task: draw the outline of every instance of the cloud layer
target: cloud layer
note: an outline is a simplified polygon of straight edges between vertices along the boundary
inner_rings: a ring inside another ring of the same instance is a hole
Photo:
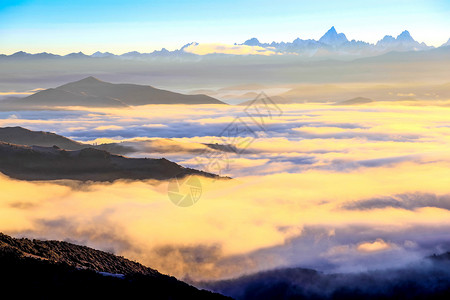
[[[166,157],[186,166],[200,168],[216,168],[217,173],[234,177],[232,181],[201,179],[203,189],[201,198],[193,207],[181,208],[173,205],[167,197],[167,182],[152,181],[142,182],[119,181],[113,184],[81,184],[70,181],[31,183],[11,180],[1,175],[0,228],[8,234],[41,238],[65,239],[118,253],[170,274],[197,279],[225,278],[282,266],[304,266],[322,270],[347,272],[405,264],[434,253],[450,250],[450,190],[448,182],[450,171],[448,107],[372,104],[345,108],[326,105],[281,105],[282,115],[265,119],[263,126],[244,113],[242,107],[190,106],[150,106],[137,109],[101,109],[89,111],[79,108],[69,111],[33,112],[1,112],[0,126],[22,126],[36,130],[52,131],[86,142],[119,142],[136,150],[129,156]],[[234,152],[223,152],[220,147],[233,140],[224,131],[238,117],[250,130],[240,132],[239,138],[251,138]]]

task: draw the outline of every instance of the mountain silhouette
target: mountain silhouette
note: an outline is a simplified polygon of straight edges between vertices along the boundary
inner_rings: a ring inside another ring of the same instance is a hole
[[[234,43],[237,45],[258,46],[267,48],[280,54],[301,54],[309,57],[336,56],[369,57],[393,51],[420,51],[435,48],[424,43],[417,42],[413,39],[409,31],[405,30],[396,37],[389,35],[385,35],[383,39],[374,44],[363,41],[348,40],[344,33],[338,33],[333,25],[319,40],[297,38],[290,42],[277,42],[265,43],[261,42],[255,37],[249,39],[242,43]],[[198,45],[198,43],[188,43],[179,49],[172,51],[166,49],[156,50],[150,53],[143,53],[136,51],[132,51],[118,55],[108,52],[102,52],[98,51],[89,56],[81,52],[61,56],[44,52],[43,53],[31,54],[21,51],[8,55],[0,54],[0,59],[22,60],[43,59],[47,60],[70,59],[84,61],[89,61],[113,59],[121,60],[133,60],[138,61],[157,58],[167,61],[182,60],[197,62],[201,56],[184,50],[192,45]],[[207,54],[207,56],[223,57],[215,54]],[[440,47],[444,47],[450,45],[448,41]]]
[[[18,126],[16,127],[4,127],[0,128],[0,141],[7,143],[9,143],[30,146],[34,146],[51,147],[56,145],[57,147],[69,150],[79,150],[88,147],[88,145],[80,143],[60,135],[54,133],[41,131],[32,131]]]
[[[409,31],[406,30],[404,31],[399,35],[398,34],[397,41],[404,42],[415,42],[415,41],[410,34]]]
[[[144,296],[151,299],[231,299],[219,294],[195,288],[173,277],[162,274],[155,270],[121,257],[87,247],[66,242],[19,239],[0,233],[0,284],[14,293],[16,298],[25,299],[137,299]]]
[[[387,35],[375,44],[371,44],[363,41],[348,40],[344,33],[338,33],[333,25],[319,40],[310,39],[306,40],[298,38],[291,42],[282,42],[262,43],[255,37],[245,41],[242,45],[252,46],[269,47],[279,53],[294,53],[317,57],[339,55],[350,55],[358,57],[362,57],[383,54],[390,51],[419,51],[433,48],[426,45],[426,44],[415,41],[407,30],[403,31],[397,38]]]
[[[57,134],[50,132],[38,131],[34,131],[18,126],[16,127],[0,127],[0,142],[29,146],[53,147],[54,146],[67,150],[79,150],[90,147],[93,148],[107,151],[111,153],[123,155],[138,151],[131,146],[127,146],[121,143],[106,143],[98,145],[94,145],[78,142]]]
[[[86,148],[93,148],[101,150],[104,150],[113,154],[125,155],[141,151],[138,146],[133,147],[133,142],[125,143],[105,143],[97,145],[87,144],[75,141],[63,136],[51,132],[39,131],[34,131],[18,126],[16,127],[0,127],[0,142],[29,146],[53,147],[54,146],[67,150],[80,150]],[[146,141],[148,151],[154,153],[179,152],[187,151],[182,146],[182,145],[170,139],[160,138],[162,139],[153,139]],[[204,145],[212,149],[227,152],[235,152],[237,151],[234,146],[227,144],[216,144],[204,143]],[[205,150],[201,149],[191,149],[192,153],[200,154]]]
[[[431,49],[426,44],[415,41],[412,37],[409,31],[405,30],[395,38],[389,35],[387,35],[381,40],[377,42],[376,47],[387,50],[405,51],[412,50],[418,51],[419,50],[424,50]]]
[[[115,84],[103,81],[91,76],[89,77],[54,88],[43,90],[21,99],[5,100],[0,103],[0,108],[15,108],[20,109],[41,108],[63,106],[104,107],[122,107],[152,104],[225,104],[224,102],[205,95],[186,95],[159,89],[150,86],[130,84]]]
[[[220,178],[219,176],[209,173],[193,169],[183,167],[166,159],[130,158],[118,155],[115,155],[103,150],[92,148],[86,148],[79,150],[69,150],[61,149],[56,146],[51,147],[27,146],[6,143],[0,141],[0,172],[12,178],[23,180],[49,180],[68,179],[85,181],[111,182],[121,179],[140,180],[151,179],[166,180],[179,176],[196,175],[213,178]]]
[[[329,45],[334,46],[338,46],[349,41],[347,39],[344,33],[338,33],[337,32],[334,26],[333,25],[319,40],[319,42]]]

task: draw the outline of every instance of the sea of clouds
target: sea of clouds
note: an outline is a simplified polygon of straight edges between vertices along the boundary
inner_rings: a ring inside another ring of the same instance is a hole
[[[185,208],[177,207],[168,198],[166,181],[118,181],[112,184],[65,181],[47,182],[22,182],[0,175],[0,227],[3,232],[17,236],[66,240],[113,252],[141,262],[162,272],[198,280],[226,278],[273,268],[298,266],[312,268],[327,272],[352,272],[406,265],[429,255],[450,250],[450,156],[448,152],[450,140],[449,107],[412,105],[404,104],[376,104],[342,107],[323,104],[282,105],[279,113],[263,120],[264,124],[246,114],[243,106],[170,106],[158,105],[124,109],[91,109],[75,108],[68,110],[0,112],[0,127],[20,126],[33,130],[51,131],[82,142],[93,143],[116,142],[134,149],[125,155],[132,157],[165,157],[184,166],[201,169],[234,178],[230,180],[202,179],[202,196],[195,205]],[[208,145],[230,143],[228,127],[238,119],[248,129],[240,134],[245,141],[238,150],[215,150]]]

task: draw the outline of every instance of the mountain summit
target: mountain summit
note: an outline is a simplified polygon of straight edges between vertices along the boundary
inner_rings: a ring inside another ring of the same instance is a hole
[[[396,37],[389,35],[385,36],[375,44],[368,43],[360,40],[348,40],[344,33],[338,33],[333,25],[319,40],[309,39],[306,40],[297,38],[290,42],[277,42],[265,43],[261,42],[255,37],[247,40],[239,45],[256,46],[264,47],[281,54],[299,54],[308,57],[341,56],[357,57],[372,56],[386,53],[392,51],[416,51],[427,50],[433,48],[424,43],[420,43],[414,40],[409,32],[405,30]],[[442,45],[446,47],[449,43]]]
[[[409,31],[405,30],[401,33],[401,34],[397,36],[397,41],[406,42],[415,42],[415,41],[410,34]]]
[[[253,38],[249,39],[243,43],[244,45],[253,46],[260,46],[261,44],[257,38]]]
[[[395,38],[393,36],[387,35],[381,40],[377,42],[376,47],[381,50],[385,50],[389,51],[391,50],[402,51],[406,51],[413,50],[415,51],[420,50],[424,50],[432,48],[423,43],[420,43],[414,40],[409,31],[405,30]]]
[[[321,43],[333,46],[338,46],[348,42],[348,40],[345,35],[344,33],[337,33],[337,32],[334,26],[332,26],[319,40]]]
[[[96,84],[104,82],[102,81],[97,78],[92,76],[89,76],[85,78],[78,81],[71,83],[74,84],[85,84],[87,83]]]

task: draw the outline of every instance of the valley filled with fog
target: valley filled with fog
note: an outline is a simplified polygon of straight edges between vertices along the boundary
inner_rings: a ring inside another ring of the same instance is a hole
[[[184,208],[176,207],[169,199],[167,193],[168,181],[148,180],[141,181],[119,180],[112,183],[79,182],[66,180],[51,182],[27,182],[1,177],[2,190],[8,197],[1,205],[1,226],[6,233],[36,238],[63,239],[114,252],[178,277],[199,280],[228,278],[272,268],[302,266],[328,272],[350,272],[406,265],[448,248],[450,193],[448,182],[450,158],[448,154],[450,124],[447,117],[450,109],[445,103],[431,105],[415,101],[391,104],[383,102],[348,106],[324,104],[302,104],[278,105],[278,112],[264,118],[263,128],[245,112],[245,106],[210,105],[151,105],[121,109],[111,108],[71,108],[62,110],[1,112],[1,127],[21,126],[33,130],[54,132],[80,142],[93,144],[112,143],[127,147],[127,157],[166,158],[181,165],[233,178],[231,180],[202,178],[202,196],[195,205]],[[223,132],[237,119],[250,129],[241,135],[248,138],[238,151],[211,148],[206,145],[225,145],[229,138]]]

